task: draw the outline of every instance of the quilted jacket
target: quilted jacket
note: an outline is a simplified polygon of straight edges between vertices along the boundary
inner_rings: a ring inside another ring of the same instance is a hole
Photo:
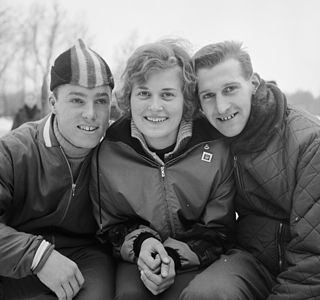
[[[267,300],[282,299],[320,299],[320,124],[318,119],[287,105],[284,96],[276,86],[262,83],[252,102],[252,111],[247,125],[242,134],[232,141],[231,146],[234,157],[234,163],[238,194],[235,205],[239,215],[237,227],[237,237],[238,245],[252,253],[259,260],[263,263],[276,278],[277,282]]]
[[[101,223],[101,232],[106,234],[105,240],[110,239],[114,247],[114,253],[129,262],[135,262],[134,242],[142,232],[151,233],[162,241],[164,245],[178,252],[182,269],[188,269],[196,267],[203,267],[216,260],[229,244],[231,239],[235,216],[233,208],[233,200],[235,191],[232,173],[232,166],[227,145],[221,141],[221,135],[205,120],[199,120],[191,124],[187,122],[180,127],[176,149],[171,153],[167,154],[164,162],[153,153],[148,150],[142,136],[132,137],[133,125],[129,119],[124,118],[119,120],[108,129],[106,138],[102,143],[93,165],[92,197],[94,201],[96,219]],[[191,258],[196,255],[200,260],[196,262]],[[192,130],[192,138],[185,135]],[[189,246],[194,254],[190,253]]]

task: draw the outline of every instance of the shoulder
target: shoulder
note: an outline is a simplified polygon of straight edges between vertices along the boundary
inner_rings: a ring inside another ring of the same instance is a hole
[[[0,144],[1,152],[11,153],[12,155],[16,154],[18,155],[24,152],[31,152],[34,147],[38,144],[40,134],[41,122],[30,122],[24,124],[17,128],[11,131],[2,137],[0,139]]]
[[[288,137],[292,139],[296,144],[301,145],[307,145],[312,143],[320,138],[320,121],[317,117],[310,114],[297,108],[289,106],[287,112],[286,129]]]

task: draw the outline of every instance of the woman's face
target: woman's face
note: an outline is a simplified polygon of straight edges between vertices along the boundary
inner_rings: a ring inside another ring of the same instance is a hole
[[[143,135],[148,145],[155,149],[163,149],[172,145],[176,142],[177,135],[180,123],[182,118],[184,105],[184,99],[182,89],[181,68],[177,66],[169,69],[156,71],[149,76],[148,80],[144,83],[134,83],[130,99],[131,103],[131,107],[132,119],[137,127]]]

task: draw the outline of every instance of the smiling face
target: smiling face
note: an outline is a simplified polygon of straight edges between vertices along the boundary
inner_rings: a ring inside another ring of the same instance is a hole
[[[132,118],[135,124],[139,130],[144,136],[148,145],[156,149],[163,149],[170,146],[175,143],[179,126],[182,118],[184,99],[182,91],[181,68],[177,66],[169,69],[157,71],[151,74],[145,83],[134,83],[132,90],[130,101]]]
[[[109,117],[111,97],[111,90],[109,86],[103,86],[90,89],[79,86],[68,84],[58,86],[57,95],[57,99],[53,96],[51,96],[50,101],[51,110],[56,116],[59,129],[62,135],[72,144],[77,147],[86,148],[94,148],[99,142],[101,138],[105,133],[109,121]]]
[[[228,137],[232,137],[241,133],[245,126],[249,118],[251,110],[251,101],[252,93],[259,83],[256,75],[252,75],[248,80],[243,75],[240,64],[236,59],[230,58],[210,68],[202,68],[197,71],[198,83],[198,91],[201,105],[204,113],[212,125],[224,135]]]

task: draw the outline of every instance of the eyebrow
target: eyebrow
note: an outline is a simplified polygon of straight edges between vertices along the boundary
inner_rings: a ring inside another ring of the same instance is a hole
[[[228,82],[222,85],[222,88],[225,88],[226,86],[233,85],[239,85],[240,83],[235,81],[232,81]],[[201,94],[211,91],[210,89],[206,89],[200,92],[198,93]]]
[[[100,97],[104,97],[105,96],[109,97],[109,94],[105,92],[99,92],[101,93],[96,93],[95,96]]]
[[[69,92],[68,95],[82,96],[84,96],[86,95],[80,92]]]
[[[212,91],[210,89],[206,89],[202,91],[198,94],[208,93],[206,92]]]
[[[137,86],[136,89],[150,90],[148,89],[150,88],[143,86]],[[173,90],[178,90],[175,88],[164,88],[160,90],[164,91],[162,90],[166,91]]]
[[[79,92],[71,92],[67,95],[76,96],[80,96],[85,97],[86,95],[86,94]],[[105,92],[100,92],[98,93],[97,93],[93,96],[98,97],[102,97],[106,96],[109,97],[109,94]]]

